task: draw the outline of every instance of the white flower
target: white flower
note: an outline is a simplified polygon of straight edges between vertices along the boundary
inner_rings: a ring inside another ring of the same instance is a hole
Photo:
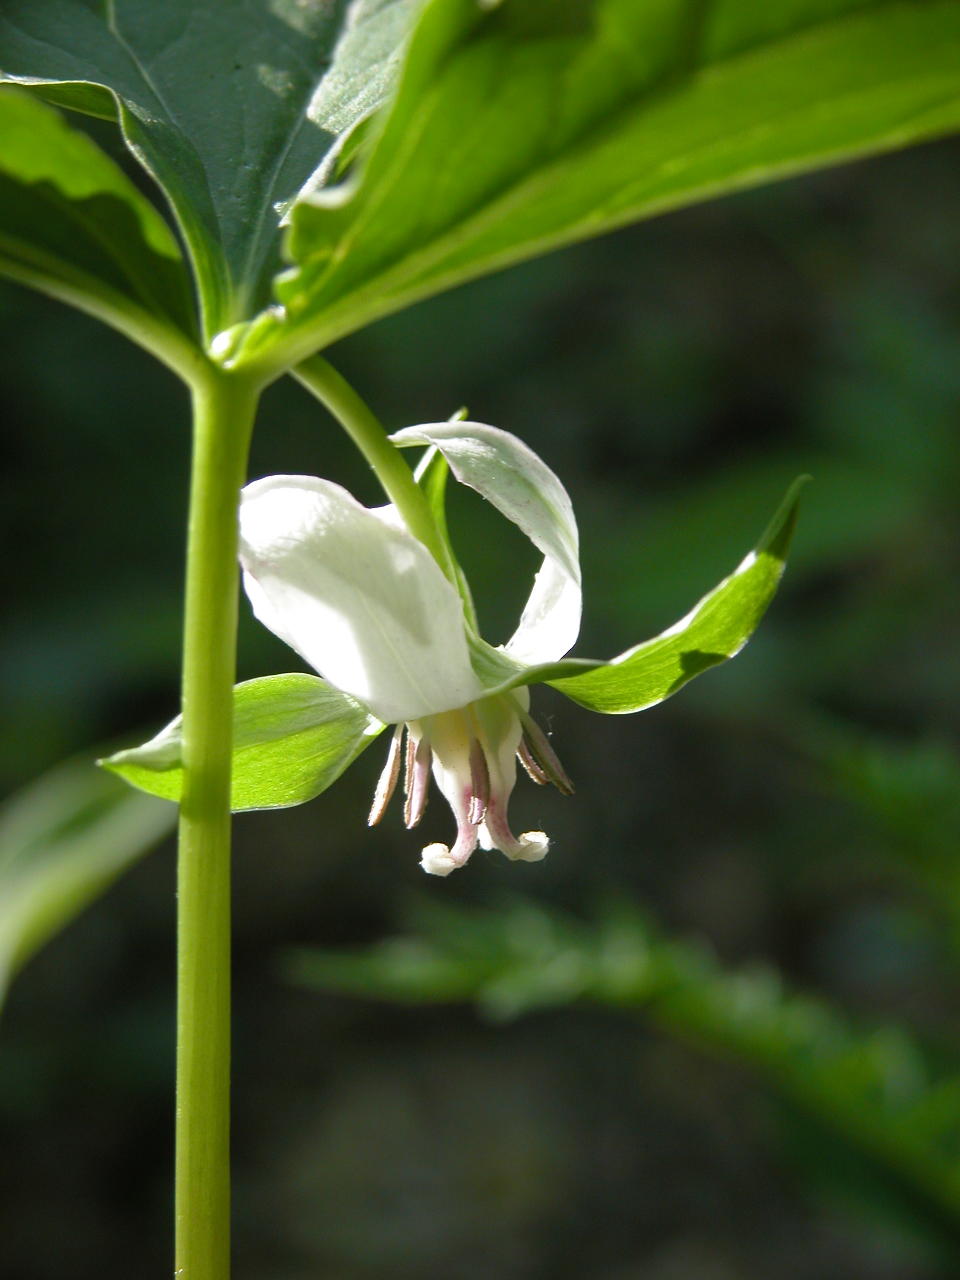
[[[488,425],[456,421],[408,428],[390,437],[396,445],[428,448],[416,475],[432,505],[439,540],[444,542],[441,493],[446,464],[458,480],[479,492],[530,539],[544,557],[516,631],[505,645],[494,649],[478,636],[469,591],[450,551],[455,584],[391,506],[367,510],[339,485],[309,476],[271,476],[245,487],[240,512],[240,552],[245,588],[257,617],[332,685],[318,700],[317,725],[332,724],[329,697],[342,699],[342,724],[361,726],[365,741],[383,725],[396,725],[369,819],[378,822],[403,772],[406,826],[415,827],[423,813],[431,771],[455,816],[458,834],[452,845],[429,844],[420,863],[430,874],[445,875],[465,863],[478,844],[515,860],[538,861],[549,849],[548,837],[540,830],[514,836],[506,814],[519,760],[533,779],[571,794],[572,786],[543,732],[529,716],[529,684],[544,681],[588,709],[613,714],[642,710],[664,700],[697,675],[741,651],[775,593],[794,526],[801,480],[795,481],[763,537],[737,568],[671,628],[607,662],[564,658],[580,631],[581,602],[578,533],[569,497],[555,474],[520,439]],[[331,731],[310,794],[318,794],[362,749],[354,734]],[[145,786],[143,771],[169,769],[171,747],[165,738],[162,752],[154,742],[124,757],[143,766],[133,781]],[[256,696],[267,711],[275,694],[264,681]],[[255,791],[260,804],[270,802],[258,773]],[[257,736],[256,723],[244,724],[245,742]],[[290,803],[280,777],[277,803]],[[303,728],[295,714],[289,732]]]
[[[240,555],[245,589],[257,617],[337,689],[362,703],[381,723],[397,725],[369,821],[378,822],[403,770],[406,797],[405,820],[413,828],[423,815],[430,770],[457,818],[457,837],[452,846],[431,843],[423,850],[422,867],[431,874],[445,875],[465,863],[478,844],[515,860],[537,861],[545,856],[550,842],[542,831],[513,835],[506,815],[519,758],[536,782],[551,781],[568,794],[573,789],[546,738],[529,716],[528,677],[561,658],[575,641],[580,626],[581,596],[577,530],[569,497],[557,477],[526,445],[506,432],[477,423],[457,422],[408,428],[392,438],[400,446],[420,444],[441,450],[458,479],[480,492],[521,529],[545,556],[516,632],[501,650],[490,649],[477,635],[463,598],[425,547],[407,529],[393,506],[367,510],[337,484],[310,476],[272,476],[252,483],[243,490],[240,514]]]
[[[431,772],[457,818],[453,845],[427,844],[420,864],[431,874],[445,875],[464,864],[478,844],[517,860],[542,860],[550,844],[541,830],[514,836],[506,814],[519,760],[533,780],[571,794],[573,788],[542,730],[529,715],[529,684],[545,682],[583,707],[611,715],[642,710],[665,700],[695,676],[741,651],[776,592],[796,520],[799,493],[807,477],[795,481],[755,549],[673,626],[607,662],[564,657],[580,631],[581,591],[577,529],[568,495],[554,473],[520,440],[491,426],[456,421],[404,429],[391,438],[398,447],[425,446],[410,516],[445,566],[412,534],[393,506],[367,510],[339,485],[309,476],[271,476],[245,487],[240,509],[240,551],[245,587],[258,618],[320,673],[270,676],[241,683],[234,692],[231,806],[236,811],[302,804],[325,791],[389,723],[396,726],[370,814],[370,824],[378,822],[403,772],[406,824],[415,827],[424,811]],[[478,636],[472,600],[447,538],[442,501],[448,466],[456,479],[479,492],[528,537],[544,557],[516,631],[503,647],[493,648]],[[136,787],[168,799],[181,799],[185,777],[180,717],[149,741],[101,762]]]

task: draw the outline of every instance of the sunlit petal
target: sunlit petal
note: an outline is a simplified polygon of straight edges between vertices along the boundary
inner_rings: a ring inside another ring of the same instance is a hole
[[[390,437],[398,446],[433,445],[441,451],[458,481],[476,490],[521,530],[545,556],[517,630],[505,647],[506,652],[523,663],[542,663],[557,660],[571,648],[579,632],[582,600],[577,526],[569,496],[557,476],[528,446],[508,432],[478,422],[456,421],[407,427]]]
[[[244,585],[257,617],[336,687],[358,699],[385,723],[413,720],[468,703],[483,692],[471,666],[459,596],[423,545],[386,513],[367,510],[340,486],[309,476],[274,476],[252,483],[243,490],[240,514],[240,556],[244,571]]]

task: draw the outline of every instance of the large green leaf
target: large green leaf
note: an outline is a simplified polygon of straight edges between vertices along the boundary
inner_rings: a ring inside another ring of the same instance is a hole
[[[293,806],[314,798],[333,783],[384,727],[354,700],[333,689],[321,679],[303,672],[252,679],[234,687],[234,704],[231,808],[237,811]],[[100,763],[134,786],[168,800],[180,800],[183,782],[181,724],[179,717],[141,747],[120,751]]]
[[[412,40],[397,96],[358,179],[295,207],[287,249],[293,268],[278,280],[279,308],[260,317],[230,359],[284,366],[386,313],[470,278],[558,246],[700,199],[953,130],[960,124],[960,7],[955,0],[627,0],[505,0],[497,5],[468,0],[429,0]]]
[[[168,322],[189,331],[192,311],[189,282],[176,241],[160,214],[101,150],[85,134],[70,128],[56,111],[18,90],[3,88],[0,99],[0,271],[112,320],[154,323]]]
[[[0,812],[0,1003],[12,978],[33,953],[96,898],[131,864],[160,840],[174,825],[176,813],[170,806],[145,796],[134,794],[95,768],[91,759],[62,764],[11,798]]]
[[[6,0],[0,12],[0,55],[3,78],[38,87],[50,100],[89,113],[119,120],[130,149],[160,183],[172,205],[196,266],[207,336],[250,315],[266,301],[269,276],[277,266],[280,220],[288,202],[306,185],[318,185],[350,130],[379,104],[394,75],[413,0],[150,0]]]

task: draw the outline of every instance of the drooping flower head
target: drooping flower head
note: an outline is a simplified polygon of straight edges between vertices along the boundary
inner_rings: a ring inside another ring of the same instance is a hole
[[[519,759],[535,782],[552,782],[568,795],[574,789],[544,733],[529,715],[529,684],[545,679],[585,705],[608,711],[634,710],[660,700],[689,677],[739,650],[766,604],[783,564],[763,576],[763,599],[716,634],[724,647],[696,651],[694,665],[675,671],[678,637],[693,630],[717,593],[730,596],[730,584],[756,567],[756,554],[669,633],[608,663],[561,661],[576,640],[581,618],[581,585],[577,527],[568,493],[552,470],[516,436],[482,423],[456,421],[408,428],[390,438],[400,447],[423,445],[429,450],[420,474],[437,460],[518,526],[544,556],[515,634],[501,648],[492,648],[479,637],[468,588],[450,580],[424,545],[405,526],[393,506],[367,510],[339,485],[309,476],[271,476],[248,485],[241,496],[240,539],[244,586],[257,617],[337,689],[359,703],[382,724],[396,725],[369,819],[378,822],[403,773],[406,826],[415,827],[423,814],[430,771],[457,819],[456,841],[424,847],[421,866],[431,874],[445,875],[465,863],[478,844],[515,860],[540,861],[550,842],[541,830],[514,836],[506,814]],[[729,608],[713,621],[729,624]]]
[[[423,849],[422,865],[429,873],[444,875],[464,864],[478,844],[517,860],[536,861],[546,854],[550,841],[542,831],[513,835],[507,813],[518,757],[537,782],[552,781],[567,793],[573,788],[543,733],[529,715],[529,692],[520,679],[529,668],[560,660],[579,633],[581,596],[577,529],[569,497],[555,474],[524,444],[507,433],[483,424],[457,422],[409,429],[392,438],[399,444],[422,444],[441,453],[461,481],[476,489],[525,532],[545,556],[516,632],[501,650],[492,650],[479,639],[468,595],[450,581],[426,547],[409,532],[392,506],[367,510],[337,484],[307,476],[271,476],[244,489],[239,522],[244,585],[256,616],[336,688],[355,699],[384,724],[397,724],[369,818],[378,822],[403,772],[406,825],[416,827],[424,811],[430,771],[454,812],[458,833],[452,846],[434,843]],[[480,674],[492,655],[497,677]]]
[[[402,775],[406,824],[415,827],[423,813],[431,774],[453,810],[458,832],[450,844],[427,844],[420,863],[430,874],[445,875],[464,864],[478,845],[516,860],[539,861],[550,845],[540,830],[514,835],[506,815],[519,760],[534,781],[573,789],[546,736],[529,713],[529,685],[545,682],[588,709],[611,714],[642,710],[667,698],[692,678],[740,651],[774,596],[795,523],[801,480],[795,481],[757,546],[738,567],[673,626],[608,662],[564,658],[580,631],[581,591],[577,528],[568,494],[554,473],[520,439],[488,425],[457,421],[408,428],[391,437],[396,446],[427,449],[415,474],[445,567],[407,527],[394,506],[366,509],[339,485],[310,476],[270,476],[245,487],[240,509],[240,551],[245,587],[257,617],[320,674],[271,675],[237,685],[234,692],[232,806],[235,811],[297,805],[325,791],[387,725],[395,726],[371,811],[370,823],[378,822]],[[448,469],[458,481],[476,490],[525,534],[544,557],[516,631],[503,646],[493,648],[479,636],[470,593],[445,532],[443,493]],[[156,795],[178,800],[184,779],[179,718],[142,746],[118,753],[103,763],[133,784]]]

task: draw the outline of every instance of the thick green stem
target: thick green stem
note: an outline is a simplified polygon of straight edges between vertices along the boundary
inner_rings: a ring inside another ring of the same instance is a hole
[[[293,369],[294,376],[323,403],[339,421],[370,465],[390,500],[400,513],[408,529],[429,549],[450,580],[456,582],[456,572],[447,547],[436,525],[428,503],[400,452],[390,441],[384,429],[373,413],[341,375],[323,357],[315,356]]]
[[[193,383],[194,439],[188,538],[182,709],[184,782],[179,834],[176,1170],[176,1280],[228,1280],[230,1263],[229,1089],[230,1083],[230,789],[232,695],[235,670],[238,577],[237,558],[238,493],[244,477],[258,390],[241,377],[231,377],[212,368]]]

